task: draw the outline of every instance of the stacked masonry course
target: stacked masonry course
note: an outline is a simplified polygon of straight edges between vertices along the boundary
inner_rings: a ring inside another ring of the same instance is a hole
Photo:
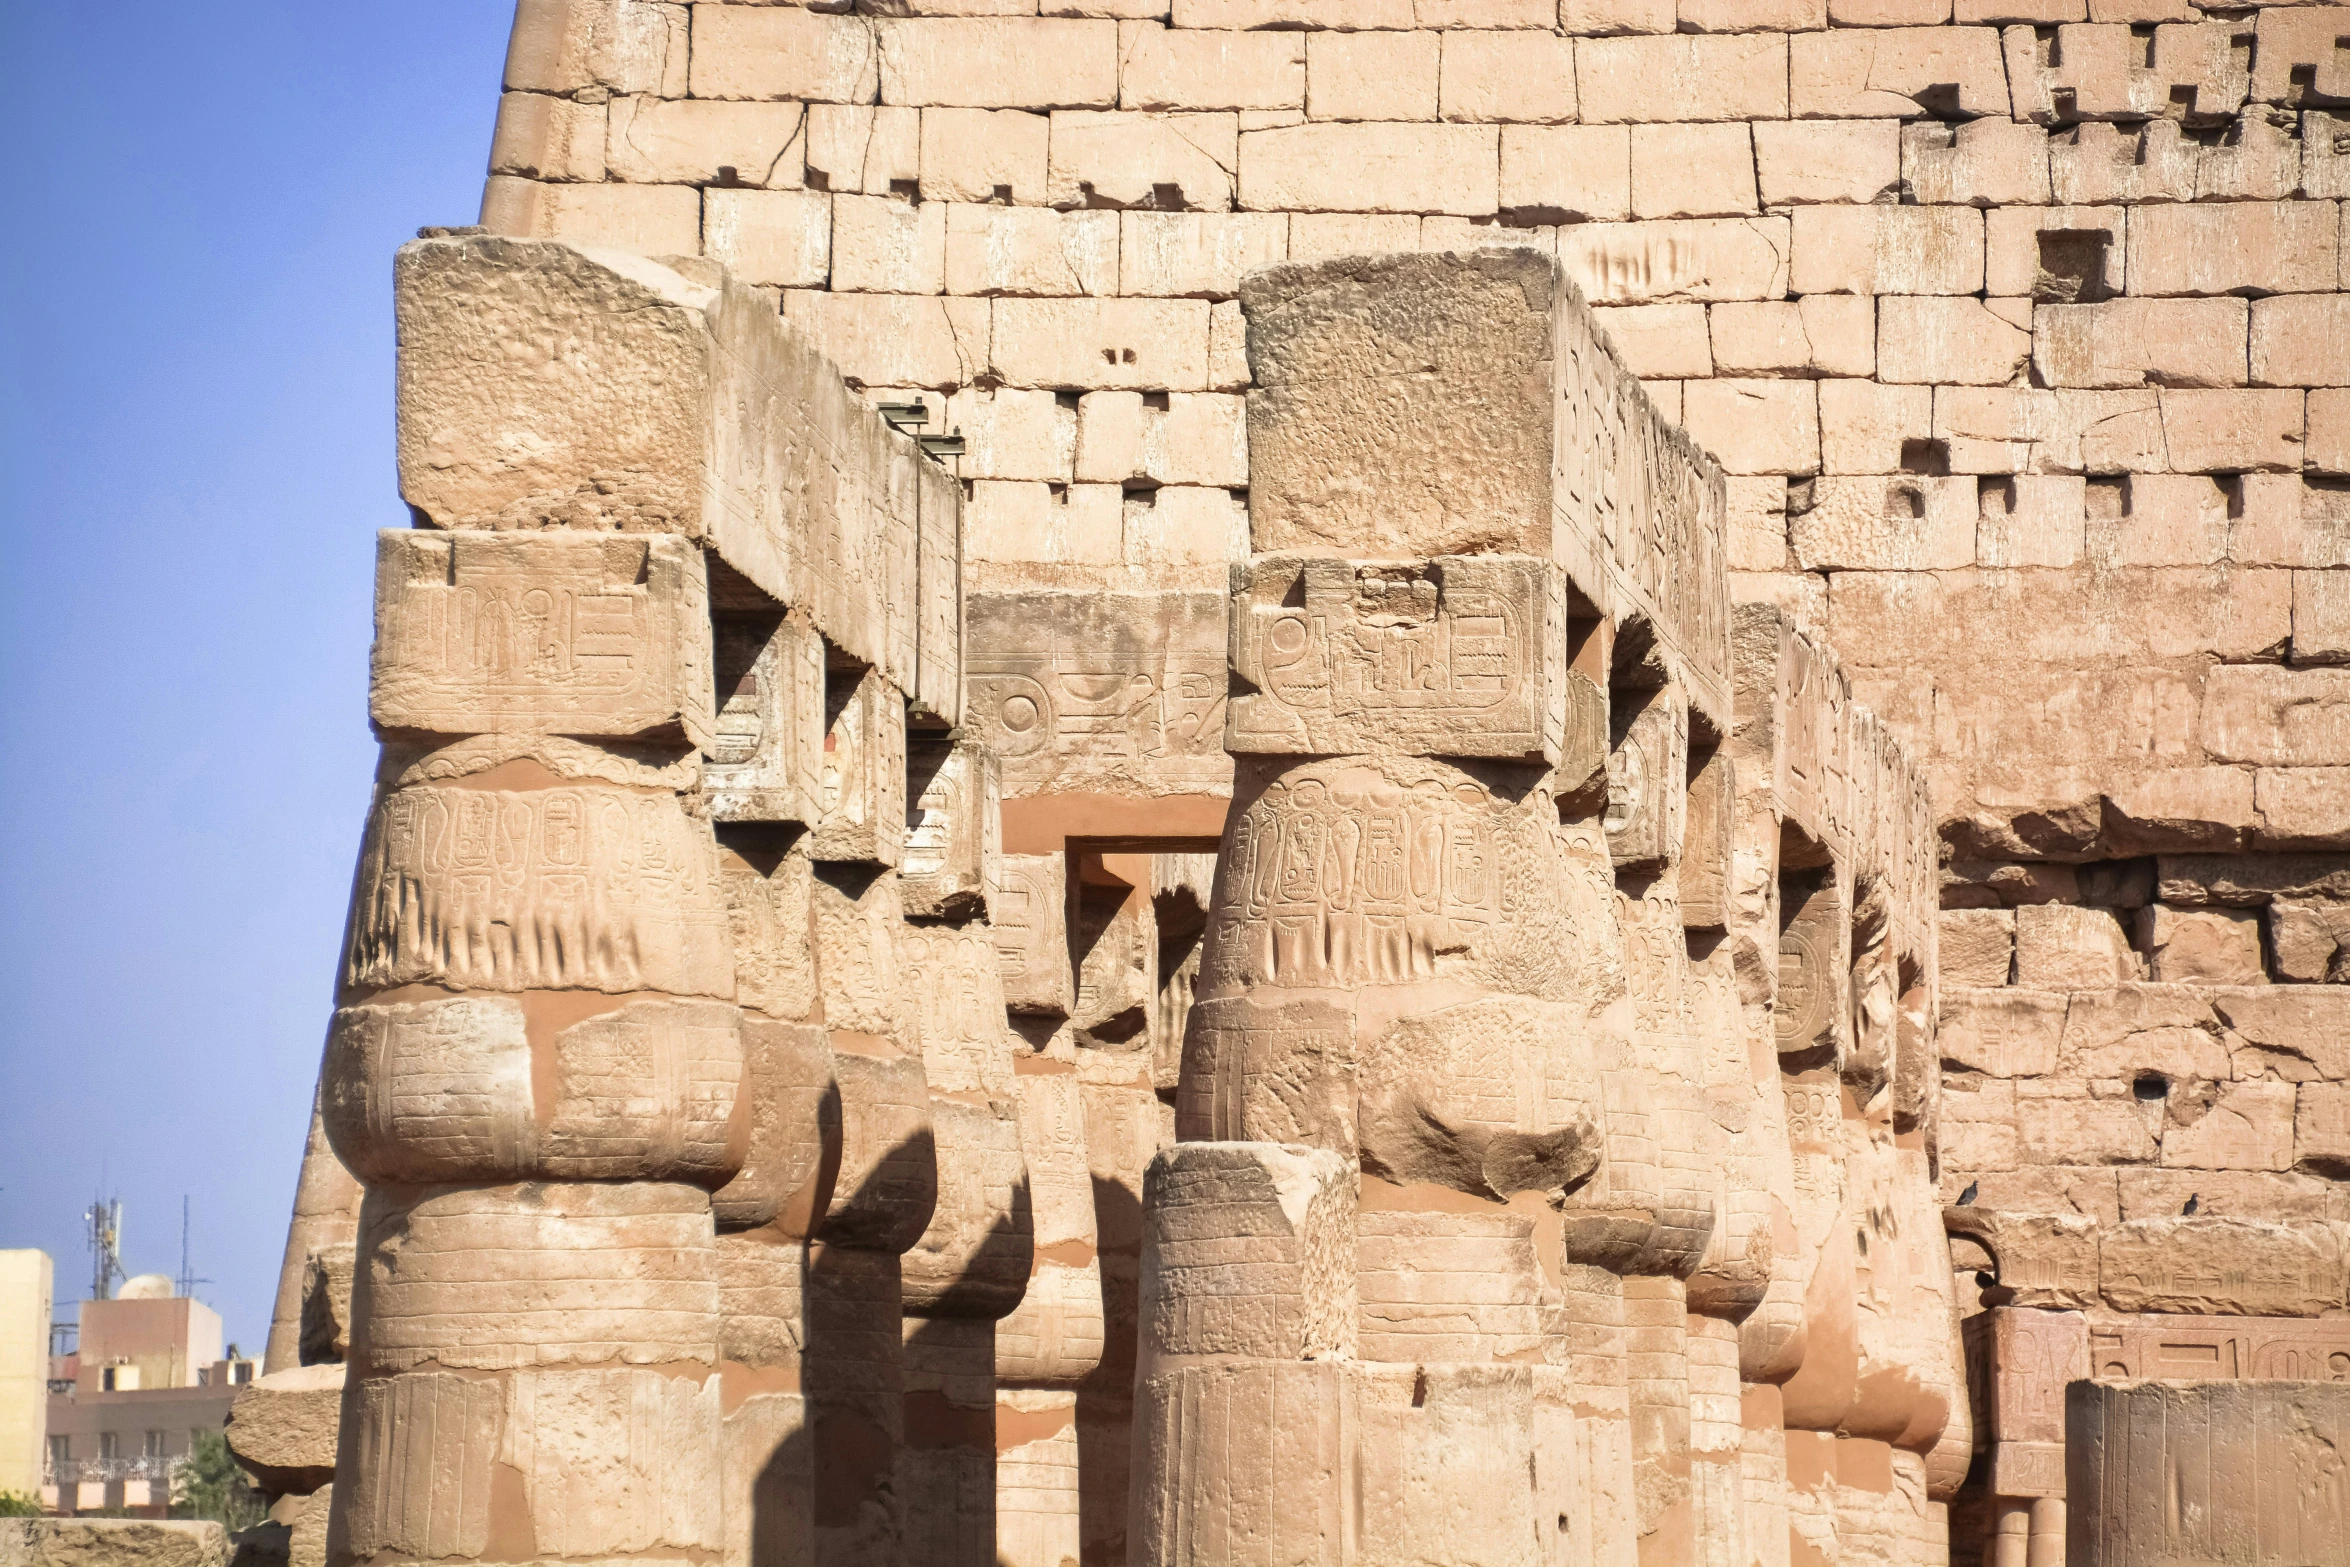
[[[522,0],[482,221],[402,253],[401,478],[420,525],[382,542],[373,716],[386,745],[266,1379],[238,1416],[301,1560],[1069,1561],[2046,1562],[2083,1562],[2169,1559],[2184,1543],[2141,1520],[2148,1464],[2279,1551],[2278,1507],[2223,1462],[2339,1418],[2305,1383],[2350,1380],[2350,1060],[2350,610],[2349,11],[2325,6],[1358,0],[846,7]],[[870,406],[912,403],[967,447],[946,469]],[[2267,1381],[2175,1398],[2141,1379]]]

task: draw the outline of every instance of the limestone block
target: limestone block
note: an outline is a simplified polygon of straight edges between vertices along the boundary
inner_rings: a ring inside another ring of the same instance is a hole
[[[806,1235],[813,1215],[802,1211],[815,1199],[811,1188],[824,1152],[829,1128],[836,1136],[838,1115],[828,1035],[820,1025],[783,1022],[746,1013],[740,1025],[745,1066],[743,1096],[748,1104],[746,1150],[739,1173],[713,1194],[712,1207],[717,1224],[726,1229],[747,1229],[770,1223],[791,1210],[784,1223],[796,1234]]]
[[[2103,1235],[2099,1252],[2104,1302],[2118,1310],[2253,1316],[2314,1316],[2341,1308],[2346,1280],[2343,1236],[2339,1225],[2309,1222],[2267,1223],[2235,1218],[2198,1216],[2129,1221]]]
[[[2187,982],[2236,985],[2264,983],[2258,916],[2250,911],[2210,910],[2177,910],[2158,904],[2137,912],[2142,946],[2148,956],[2149,977],[2158,982]]]
[[[1792,287],[1799,294],[1832,293],[1923,295],[1963,295],[1981,290],[1984,278],[1983,215],[1975,207],[1873,206],[1805,206],[1794,211]]]
[[[1164,1479],[1135,1486],[1131,1559],[1149,1567],[1169,1567],[1200,1558],[1279,1562],[1338,1560],[1354,1526],[1349,1479],[1358,1448],[1358,1369],[1349,1361],[1235,1361],[1188,1364],[1144,1377],[1135,1387],[1134,1473]]]
[[[714,1358],[717,1291],[708,1195],[697,1189],[672,1183],[634,1183],[383,1189],[370,1194],[362,1214],[359,1274],[353,1303],[367,1351],[352,1373],[372,1378],[433,1363],[454,1370],[505,1370],[530,1366],[657,1365]],[[497,1264],[485,1270],[480,1259],[493,1253]]]
[[[1254,1142],[1177,1144],[1158,1153],[1145,1176],[1141,1295],[1144,1378],[1166,1357],[1220,1356],[1297,1361],[1351,1354],[1356,1330],[1356,1294],[1351,1239],[1354,1185],[1345,1160],[1335,1152]]]
[[[1017,109],[932,108],[921,111],[919,194],[924,202],[1006,202],[1025,207],[1046,201],[1050,190],[1049,162],[1052,120],[1045,115]]]
[[[1817,387],[1821,471],[1828,474],[1889,474],[1901,470],[1903,450],[1912,442],[1924,442],[1932,434],[1933,394],[1927,387],[1886,385],[1864,380],[1827,380]]]
[[[715,617],[716,670],[723,687],[704,771],[705,798],[713,820],[813,822],[821,811],[826,730],[824,645],[822,637],[801,618],[751,609],[719,611]]]
[[[744,103],[629,95],[614,98],[609,106],[606,165],[615,177],[633,183],[738,184],[758,188],[796,188],[804,183],[803,110],[800,104]]]
[[[316,1090],[280,1271],[263,1367],[264,1373],[342,1358],[335,1340],[348,1341],[349,1313],[350,1247],[363,1190],[333,1150],[325,1133]],[[344,1253],[341,1298],[312,1308],[312,1253],[339,1249]],[[307,1331],[306,1314],[315,1310],[316,1331]]]
[[[519,238],[558,239],[581,245],[617,248],[637,254],[693,256],[700,248],[701,193],[692,187],[609,183],[552,184],[493,174],[485,183],[481,212],[485,229]]]
[[[2076,1383],[2066,1393],[2067,1559],[2110,1567],[2177,1561],[2297,1561],[2325,1565],[2350,1559],[2321,1453],[2331,1453],[2350,1414],[2350,1390],[2333,1383],[2258,1381],[2182,1385],[2174,1382]]]
[[[1922,205],[1961,203],[1989,208],[2050,203],[2049,138],[2044,129],[1998,117],[1955,123],[1926,121],[1902,125],[1900,132],[1901,179],[1913,200]]]
[[[2277,979],[2288,981],[2338,983],[2350,978],[2350,961],[2340,957],[2344,943],[2350,943],[2350,912],[2334,902],[2311,903],[2277,900],[2266,914],[2268,946],[2274,957]]]
[[[830,287],[843,292],[873,292],[913,295],[938,294],[945,290],[945,259],[948,204],[937,201],[916,203],[894,197],[842,194],[834,196],[830,251]],[[963,288],[956,292],[990,292],[983,288]]]
[[[1774,379],[1719,379],[1689,383],[1684,390],[1684,419],[1691,436],[1720,459],[1726,471],[1737,474],[1809,474],[1819,466],[1819,428],[1816,392],[1809,381]]]
[[[957,205],[945,210],[945,287],[953,293],[1053,296],[1096,295],[1116,292],[1118,272],[1118,215],[1100,211],[1060,213],[1034,208]]]
[[[708,287],[654,263],[540,242],[461,237],[422,240],[404,248],[396,268],[400,345],[400,470],[405,498],[439,526],[513,528],[549,525],[678,533],[704,541],[773,600],[806,609],[825,636],[918,695],[916,606],[921,454],[855,399],[821,354],[855,366],[863,353],[841,333],[855,327],[856,296],[799,296],[834,302],[800,312],[816,338],[779,320],[772,298],[722,278]],[[509,332],[541,331],[551,319],[567,323],[567,352],[526,373],[493,347]],[[813,446],[836,455],[812,468],[803,455]],[[939,306],[878,301],[883,313]],[[924,384],[918,373],[881,381],[886,385]]]
[[[1448,31],[1442,35],[1441,116],[1448,121],[1563,122],[1577,118],[1576,77],[1571,39],[1546,31],[1471,30]]]
[[[2051,140],[2048,150],[2052,197],[2059,203],[2131,202],[2192,199],[2198,151],[2172,119],[2154,119],[2140,126],[2126,127],[2090,122],[2073,127],[2069,140]]]
[[[1978,521],[1976,482],[1970,478],[1917,477],[1905,474],[1887,477],[1823,477],[1813,482],[1811,507],[1789,519],[1788,537],[1802,569],[1939,570],[1975,564]]]
[[[927,106],[1054,108],[1110,108],[1117,102],[1119,24],[1110,20],[1027,20],[992,17],[917,17],[886,20],[875,29],[881,102]]]
[[[1693,302],[1600,308],[1593,311],[1594,319],[1606,330],[1609,340],[1632,373],[1645,379],[1706,378],[1714,373],[1707,307]]]
[[[2309,1319],[2120,1314],[2098,1311],[2088,1316],[2091,1375],[2103,1382],[2158,1376],[2183,1381],[2273,1379],[2339,1380],[2350,1362],[2342,1360],[2346,1337],[2341,1318]]]
[[[1788,109],[1795,118],[1968,117],[2007,112],[2008,93],[1998,31],[1990,28],[1846,28],[1795,34],[1789,41]]]
[[[1001,908],[992,908],[990,921],[1007,1006],[1015,1013],[1066,1016],[1074,1005],[1073,970],[1067,931],[1065,856],[1008,854],[1003,857]]]
[[[2043,384],[2057,386],[2119,387],[2145,385],[2225,387],[2243,384],[2246,307],[2242,301],[2222,299],[2127,299],[2084,305],[2043,305],[2034,312],[2033,366]]]
[[[2132,214],[2128,286],[2132,294],[2319,293],[2335,287],[2338,224],[2313,203],[2230,202],[2150,207]]]
[[[1056,207],[1103,206],[1122,208],[1169,206],[1195,211],[1224,212],[1233,207],[1238,167],[1238,116],[1233,113],[1155,113],[1064,111],[1051,115],[1048,199]]]
[[[1690,930],[1727,929],[1734,895],[1734,846],[1736,831],[1737,792],[1733,757],[1718,748],[1709,755],[1694,755],[1686,795],[1682,861],[1679,866],[1678,889],[1684,927]]]
[[[1219,394],[1168,394],[1156,400],[1136,392],[1090,392],[1081,399],[1075,468],[1079,479],[1123,485],[1136,480],[1151,480],[1163,485],[1205,485],[1241,487],[1247,483],[1245,404],[1240,398]]]
[[[1043,389],[971,388],[958,391],[945,403],[944,422],[948,429],[962,431],[968,448],[958,467],[963,476],[973,479],[1039,480],[1066,483],[1073,477],[1077,410],[1063,405],[1055,393]]]
[[[1723,216],[1757,211],[1755,156],[1746,125],[1671,124],[1633,126],[1630,139],[1632,216],[1637,219]]]
[[[976,593],[966,604],[971,724],[1001,759],[1007,796],[1086,791],[1135,796],[1228,792],[1232,763],[1223,750],[1222,706],[1226,697],[1226,614],[1221,594],[1161,593]]]
[[[1009,1098],[976,1104],[940,1095],[932,1099],[930,1113],[935,1141],[937,1196],[929,1224],[905,1255],[902,1266],[904,1308],[912,1315],[993,1322],[1018,1306],[1032,1271],[1034,1231],[1017,1103]],[[991,1377],[994,1363],[991,1332],[986,1360]]]
[[[1119,216],[1120,291],[1129,295],[1178,296],[1229,299],[1237,294],[1241,273],[1286,259],[1288,244],[1287,214],[1160,213],[1129,212]]]
[[[2137,957],[2130,949],[2119,921],[2110,910],[2053,904],[2023,907],[2015,911],[2017,952],[2016,983],[2031,988],[2056,990],[2109,988],[2137,977]]]
[[[1904,128],[1881,120],[1756,122],[1751,129],[1762,204],[1768,207],[1827,202],[1873,203],[1897,188],[1903,176]],[[1943,202],[1956,197],[1920,194],[1921,202]]]
[[[1162,110],[1233,109],[1271,110],[1303,108],[1307,97],[1309,35],[1289,31],[1247,32],[1206,31],[1138,23],[1120,29],[1120,107],[1127,109]]]
[[[805,1021],[817,1017],[817,969],[811,942],[813,863],[804,855],[749,849],[721,849],[724,879],[735,952],[738,1002],[747,1009],[778,1018]]]
[[[1711,301],[1780,298],[1788,292],[1789,224],[1783,217],[1698,220],[1668,220],[1638,224],[1584,223],[1561,232],[1561,265],[1595,303],[1628,303],[1683,298]]]
[[[1889,296],[1878,299],[1878,375],[1890,382],[2003,385],[2016,378],[2030,354],[2033,338],[1978,300],[1960,297]]]
[[[1236,753],[1334,754],[1394,746],[1422,754],[1557,760],[1562,735],[1566,592],[1563,575],[1538,560],[1441,556],[1421,568],[1356,566],[1344,560],[1261,556],[1234,572],[1231,661],[1235,677],[1249,688],[1228,707],[1226,747]]]
[[[2004,41],[2009,62],[2015,118],[2048,123],[2076,120],[2141,119],[2174,108],[2200,122],[2233,114],[2244,101],[2247,58],[2242,37],[2227,24],[2178,21],[2140,31],[2117,22],[2069,20],[2055,30],[2008,28]]]
[[[2350,1166],[2350,1088],[2331,1083],[2303,1082],[2297,1090],[2292,1154],[2295,1167],[2332,1177]]]
[[[1764,301],[1716,304],[1710,308],[1715,368],[1723,375],[1871,376],[1875,362],[1875,312],[1873,302],[1852,296],[1814,295],[1799,301]]]
[[[986,912],[990,891],[999,881],[1001,776],[996,754],[976,744],[926,736],[908,742],[909,785],[921,785],[908,820],[899,881],[906,912],[910,917],[962,919]]]
[[[2313,386],[2341,383],[2346,376],[2341,357],[2350,351],[2350,319],[2331,295],[2289,295],[2252,302],[2250,336],[2251,378],[2254,384],[2272,386]]]
[[[1613,727],[1620,731],[1607,757],[1607,803],[1603,817],[1611,860],[1618,868],[1660,870],[1680,857],[1687,819],[1688,724],[1685,711],[1668,696],[1658,696],[1636,706],[1627,700],[1613,717]]]
[[[1438,114],[1439,34],[1423,30],[1407,32],[1320,32],[1305,39],[1305,109],[1311,119],[1392,122],[1434,120]],[[1450,118],[1488,119],[1490,115],[1446,116]]]
[[[860,19],[806,11],[737,10],[714,6],[695,15],[690,92],[697,99],[792,99],[815,102],[872,103],[878,84],[874,31]]]
[[[1629,128],[1619,126],[1505,125],[1500,136],[1499,209],[1514,222],[1560,222],[1624,219],[1630,214]],[[1293,238],[1292,255],[1305,260],[1308,252]]]
[[[674,538],[583,539],[387,530],[378,535],[377,635],[370,712],[379,728],[464,733],[503,729],[627,735],[680,727],[699,744],[708,740],[709,614],[698,551]]]
[[[2334,571],[2296,572],[2294,584],[2294,634],[2292,660],[2296,665],[2336,664],[2350,661],[2350,573]]]
[[[1987,909],[1944,910],[1940,916],[1940,974],[1946,986],[2005,986],[2009,981],[2015,947],[2015,918],[2011,911]],[[1945,990],[1945,1016],[1947,1020],[1950,992]]]
[[[1994,296],[2028,296],[2043,305],[2089,305],[2121,293],[2125,282],[2128,232],[2123,209],[2111,206],[2019,207],[1995,208],[1986,214],[1986,288]],[[2189,322],[2213,318],[2176,313],[2167,319]]]
[[[240,1391],[232,1405],[226,1434],[232,1451],[258,1488],[269,1493],[307,1495],[330,1483],[334,1475],[345,1367],[338,1364],[300,1367],[263,1376]]]
[[[714,189],[705,194],[704,254],[728,268],[742,282],[781,287],[824,287],[831,273],[832,198],[818,191],[761,191]]]
[[[1498,131],[1494,126],[1398,123],[1311,124],[1247,131],[1240,136],[1239,206],[1259,211],[1418,212],[1485,216],[1498,210]]]
[[[920,110],[899,106],[817,103],[808,105],[805,162],[813,186],[821,190],[879,195],[920,183]]]
[[[1677,118],[1689,121],[1730,121],[1787,117],[1788,39],[1783,33],[1762,32],[1747,34],[1686,34],[1657,37],[1607,37],[1582,40],[1577,48],[1582,121],[1591,124],[1644,121],[1654,118],[1658,104],[1673,104]]]
[[[605,176],[606,103],[588,104],[532,92],[510,92],[502,94],[491,148],[490,173],[531,180],[600,182]]]
[[[908,1250],[932,1222],[938,1191],[938,1163],[930,1099],[920,1057],[903,1052],[881,1037],[835,1029],[831,1039],[834,1069],[840,1100],[841,1148],[839,1169],[818,1235],[833,1246],[897,1254]]]
[[[806,1229],[811,1228],[817,1192],[799,1192],[780,1223],[720,1233],[716,1245],[720,1311],[716,1343],[722,1371],[738,1395],[747,1389],[762,1397],[779,1388],[780,1377],[744,1377],[744,1371],[799,1374],[805,1342]],[[764,1417],[754,1424],[764,1428],[771,1423]]]
[[[584,5],[562,0],[534,0],[518,9],[504,66],[504,84],[509,90],[569,94],[583,88],[601,87],[620,92],[661,92],[682,96],[686,57],[686,20],[677,6],[629,0],[602,0]]]
[[[907,773],[905,696],[876,669],[838,665],[826,671],[827,730],[819,777],[818,809],[806,840],[811,859],[895,866],[901,863],[907,831],[906,793]]]
[[[1942,1224],[1954,1243],[1964,1239],[1989,1260],[2001,1291],[2013,1293],[1999,1303],[2057,1311],[2088,1307],[2097,1304],[2101,1243],[2097,1222],[2079,1215],[2010,1213],[1984,1207],[1944,1207]]]
[[[934,1095],[1008,1101],[1015,1097],[1012,1041],[1006,1031],[1002,981],[991,931],[975,920],[959,923],[910,923],[895,934],[894,946],[915,1034],[921,1043],[927,1077]]]
[[[2170,1108],[2170,1123],[2163,1132],[2161,1161],[2168,1168],[2285,1170],[2293,1163],[2292,1117],[2294,1112],[2294,1089],[2290,1083],[2258,1079],[2216,1086],[2201,1093],[2175,1091]]]
[[[2345,79],[2339,54],[2339,19],[2315,12],[2301,16],[2260,17],[2256,24],[2254,60],[2249,95],[2262,102],[2340,103],[2350,98],[2350,79]]]
[[[1169,299],[1006,299],[996,305],[994,367],[1004,381],[1015,386],[1111,386],[1153,390],[1204,390],[1207,384],[1208,306],[1204,301]]]

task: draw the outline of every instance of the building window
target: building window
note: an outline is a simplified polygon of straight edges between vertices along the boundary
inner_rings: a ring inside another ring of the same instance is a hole
[[[48,1437],[49,1460],[54,1478],[63,1479],[65,1470],[71,1464],[71,1439],[67,1434],[53,1434]]]
[[[151,1429],[144,1433],[143,1456],[150,1458],[159,1458],[166,1455],[165,1433],[161,1430]]]
[[[114,1459],[119,1457],[119,1434],[114,1432],[100,1432],[99,1437],[99,1455],[101,1459]]]

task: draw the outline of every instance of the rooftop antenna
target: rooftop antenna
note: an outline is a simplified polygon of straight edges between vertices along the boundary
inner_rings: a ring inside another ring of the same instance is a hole
[[[212,1282],[207,1278],[193,1276],[190,1247],[190,1199],[183,1194],[182,1253],[179,1273],[175,1285],[176,1295],[185,1298],[192,1298],[196,1284]]]
[[[88,1246],[93,1255],[92,1300],[111,1300],[114,1283],[127,1277],[120,1258],[120,1237],[122,1217],[122,1205],[119,1198],[98,1197],[84,1214]]]

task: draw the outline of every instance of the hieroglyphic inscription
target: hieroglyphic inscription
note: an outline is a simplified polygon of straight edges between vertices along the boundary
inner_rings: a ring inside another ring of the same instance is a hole
[[[573,734],[627,735],[673,726],[700,740],[709,731],[711,637],[701,552],[686,540],[668,536],[593,536],[386,530],[379,534],[371,713],[378,727],[462,734],[514,728]]]
[[[722,683],[705,777],[705,791],[713,820],[813,823],[819,811],[826,730],[824,639],[799,615],[721,617],[717,624],[717,665]]]
[[[877,669],[836,667],[827,672],[829,721],[819,771],[818,812],[807,837],[807,851],[814,860],[897,866],[901,861],[906,831],[906,706],[904,696]]]
[[[1612,861],[1621,868],[1659,869],[1681,853],[1687,795],[1687,713],[1672,691],[1655,694],[1631,713],[1616,713],[1624,731],[1607,758],[1608,790],[1604,819]]]
[[[1347,1154],[1356,1147],[1354,1042],[1352,1011],[1326,1001],[1308,1000],[1268,1004],[1240,996],[1196,1002],[1188,1021],[1176,1110],[1177,1137],[1184,1140],[1263,1141],[1312,1145]]]
[[[1230,658],[1236,675],[1253,689],[1232,698],[1225,743],[1234,753],[1341,754],[1368,750],[1558,761],[1565,724],[1565,577],[1547,562],[1509,557],[1443,557],[1414,566],[1369,565],[1336,559],[1261,556],[1234,571]]]
[[[465,997],[411,1004],[347,1007],[337,1011],[330,1031],[321,1088],[321,1111],[326,1129],[342,1161],[362,1179],[420,1182],[515,1178],[525,1173],[537,1148],[529,1048],[522,1005],[507,997]]]
[[[1001,874],[1001,769],[995,754],[979,744],[940,737],[908,741],[909,782],[922,785],[909,813],[899,880],[908,916],[963,919],[987,913],[989,892]]]
[[[1079,789],[1113,789],[1147,793],[1224,792],[1231,782],[1231,762],[1224,748],[1226,608],[1220,595],[1171,593],[972,594],[967,603],[966,655],[971,727],[1003,760],[1003,787],[1014,796]]]
[[[2101,1380],[2201,1380],[2246,1378],[2284,1380],[2350,1381],[2350,1319],[2315,1319],[2177,1316],[2164,1314],[2122,1315],[2095,1313],[2088,1318],[2089,1375]]]
[[[739,1163],[740,1153],[729,1145],[743,1069],[739,1008],[725,1002],[645,999],[571,1025],[555,1036],[554,1047],[560,1090],[540,1139],[540,1170],[558,1179],[674,1179],[710,1186],[722,1183]]]
[[[1600,932],[1575,928],[1556,842],[1556,809],[1539,786],[1513,798],[1440,764],[1404,764],[1384,769],[1358,763],[1326,763],[1288,771],[1263,789],[1228,826],[1203,972],[1203,989],[1265,984],[1324,986],[1403,983],[1433,977],[1441,959],[1501,990],[1560,995],[1594,960]]]
[[[345,983],[361,991],[419,982],[488,990],[584,988],[730,997],[735,989],[726,911],[710,833],[689,820],[673,795],[598,785],[512,791],[413,785],[382,797],[361,851]]]
[[[1063,855],[1005,855],[1002,861],[1000,906],[991,912],[991,924],[1007,1007],[1017,1013],[1067,1015],[1074,1004],[1072,966],[1067,936],[1066,863]]]

